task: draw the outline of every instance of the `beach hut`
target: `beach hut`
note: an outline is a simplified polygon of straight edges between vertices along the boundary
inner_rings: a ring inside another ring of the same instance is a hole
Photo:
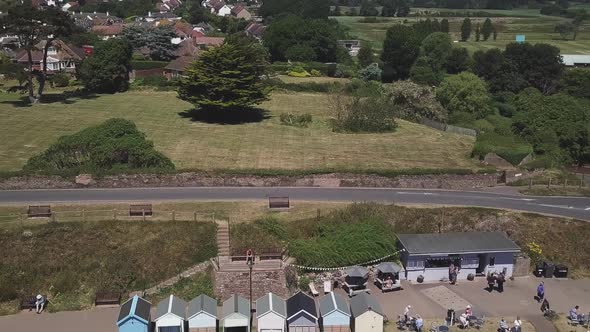
[[[319,305],[320,316],[319,321],[323,332],[346,332],[350,331],[350,323],[351,313],[347,302],[343,297],[332,292],[331,292],[320,300]]]
[[[121,305],[119,315],[117,320],[118,332],[148,332],[150,323],[150,317],[151,303],[136,295]]]
[[[317,329],[317,311],[314,299],[299,291],[287,300],[287,323],[289,332],[315,332]]]
[[[285,300],[278,296],[272,293],[268,293],[268,294],[256,300],[256,307],[257,329],[258,332],[286,332],[286,324],[287,312]]]
[[[353,331],[358,332],[382,332],[384,328],[384,314],[376,298],[372,295],[365,293],[361,293],[351,299],[350,306],[353,319]]]
[[[186,316],[187,303],[181,299],[171,294],[169,297],[158,303],[156,310],[156,315],[154,319],[155,325],[155,332],[185,332],[184,323]]]
[[[189,332],[217,332],[217,301],[214,299],[206,295],[200,295],[189,302],[187,313],[187,318],[189,326]]]
[[[221,325],[223,329],[223,332],[250,332],[250,318],[251,310],[249,301],[234,294],[223,303],[222,311],[223,317],[221,321]]]

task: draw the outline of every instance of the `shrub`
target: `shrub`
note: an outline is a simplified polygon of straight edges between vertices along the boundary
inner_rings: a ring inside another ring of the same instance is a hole
[[[133,70],[140,70],[153,69],[162,68],[166,67],[169,63],[170,62],[164,61],[152,61],[142,60],[140,61],[136,60],[132,60],[131,62],[131,66]]]
[[[139,131],[134,123],[127,119],[110,119],[99,125],[84,129],[74,134],[60,137],[57,142],[52,145],[45,151],[31,158],[23,168],[27,171],[54,171],[71,170],[91,172],[97,172],[115,169],[148,169],[153,168],[174,169],[174,164],[165,156],[154,149],[153,143],[145,139],[145,134]]]
[[[310,72],[311,76],[316,77],[321,77],[322,75],[322,73],[316,69],[312,69]]]
[[[432,89],[427,86],[419,85],[411,81],[408,80],[404,81],[397,81],[385,87],[385,93],[393,104],[397,105],[395,116],[410,121],[419,122],[424,118],[446,123],[448,114],[447,112],[437,100]]]
[[[350,97],[339,94],[332,94],[330,97],[330,109],[332,113],[332,127],[334,131],[345,132],[356,132],[377,133],[393,131],[397,126],[394,117],[393,105],[388,102],[386,98],[379,97],[377,98],[365,98],[357,96]]]
[[[309,113],[301,114],[285,113],[281,113],[280,116],[280,120],[281,124],[290,126],[301,127],[308,127],[310,123],[311,125],[312,119],[312,115]]]
[[[50,83],[51,81],[55,87],[66,87],[68,86],[70,82],[70,78],[67,74],[61,73],[56,73],[58,74],[54,74],[50,79]]]
[[[367,81],[380,81],[381,79],[382,71],[376,63],[373,63],[359,71],[359,76],[362,80]]]
[[[302,67],[301,66],[297,66],[295,67],[294,67],[288,72],[288,76],[297,77],[309,77],[312,75]]]

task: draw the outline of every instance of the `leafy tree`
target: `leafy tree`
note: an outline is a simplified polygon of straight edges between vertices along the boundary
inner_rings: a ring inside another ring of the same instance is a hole
[[[191,3],[183,18],[187,21],[192,24],[197,24],[203,22],[208,23],[211,19],[211,13],[204,7],[197,2]]]
[[[440,23],[441,28],[441,32],[449,33],[450,29],[449,23],[448,19],[445,18],[441,20],[441,25]]]
[[[496,93],[502,91],[508,91],[517,93],[529,85],[516,70],[513,64],[507,60],[501,50],[494,48],[487,51],[476,51],[473,55],[472,69],[475,74],[487,81],[491,92]]]
[[[574,25],[570,22],[562,22],[564,23],[560,23],[555,26],[554,31],[559,33],[564,40],[567,40],[568,36],[569,36],[573,34],[575,29]]]
[[[569,164],[573,163],[581,165],[590,161],[590,114],[585,101],[561,93],[549,96],[543,96],[538,90],[529,88],[521,92],[514,102],[517,112],[513,118],[514,122],[513,126],[515,130],[531,144],[537,154],[543,154],[551,156],[561,162]]]
[[[294,45],[289,47],[285,53],[285,55],[289,61],[302,62],[307,62],[314,61],[317,57],[316,53],[312,47],[308,45]]]
[[[413,23],[413,27],[416,33],[416,37],[418,38],[419,42],[421,42],[427,37],[431,34],[435,32],[440,32],[440,22],[439,24],[437,20],[433,20],[435,21],[428,19],[424,20],[421,20],[414,24]]]
[[[382,72],[377,63],[371,63],[371,64],[365,67],[359,71],[359,76],[362,80],[367,81],[379,81],[381,80]]]
[[[450,52],[447,58],[446,65],[446,69],[449,74],[457,74],[461,72],[466,71],[470,68],[471,60],[469,53],[467,49],[463,47],[453,47]]]
[[[153,60],[164,61],[169,61],[175,58],[174,53],[178,45],[172,43],[171,39],[176,37],[176,34],[172,26],[167,25],[154,27],[134,25],[124,29],[122,34],[131,44],[134,49],[139,49],[145,47],[150,50],[150,55]]]
[[[378,15],[378,11],[370,0],[362,0],[359,12],[361,16],[376,16]]]
[[[562,77],[559,84],[560,91],[564,92],[569,95],[580,98],[590,98],[590,69],[586,68],[576,68],[565,71]]]
[[[147,140],[144,134],[138,130],[134,123],[127,119],[110,119],[99,125],[84,129],[74,134],[60,137],[57,142],[52,145],[45,151],[29,159],[23,169],[31,171],[56,171],[67,170],[88,171],[92,172],[101,170],[122,169],[145,169],[149,168],[168,169],[174,169],[173,163],[161,153],[155,150],[152,142]]]
[[[373,50],[371,44],[367,42],[362,43],[362,44],[357,56],[358,61],[360,66],[364,68],[375,62]]]
[[[129,42],[124,39],[110,39],[97,45],[94,50],[93,56],[86,58],[77,69],[77,78],[82,81],[87,90],[98,92],[104,92],[113,93],[119,91],[123,91],[128,88],[129,72],[132,69],[130,63],[132,55],[132,48]]]
[[[28,74],[24,67],[20,64],[14,63],[7,57],[1,57],[0,66],[0,74],[4,75],[4,77],[8,79],[12,79],[18,81],[19,87],[23,86],[24,82],[26,82],[28,78]]]
[[[397,16],[400,17],[406,17],[409,15],[410,11],[410,6],[406,0],[398,0],[398,5]]]
[[[487,41],[492,34],[494,30],[494,27],[490,18],[486,18],[481,29],[481,33],[484,41]]]
[[[438,100],[447,110],[450,114],[457,113],[468,113],[474,115],[478,120],[488,115],[493,114],[494,110],[493,105],[493,101],[488,91],[487,85],[485,81],[473,74],[468,72],[463,72],[457,75],[451,76],[444,79],[440,86],[436,90],[436,95]]]
[[[461,26],[461,41],[466,41],[470,38],[472,27],[471,21],[469,18],[465,18]]]
[[[409,77],[409,70],[418,56],[420,43],[416,36],[414,28],[405,25],[395,24],[387,30],[386,37],[383,44],[383,49],[381,59],[384,64],[384,80],[389,81],[396,79],[404,79]]]
[[[343,35],[337,22],[331,20],[311,19],[307,19],[292,15],[274,19],[265,32],[263,39],[263,44],[268,48],[273,61],[286,61],[287,57],[286,53],[292,45],[304,45],[314,50],[316,57],[311,60],[323,62],[334,62],[338,60],[338,48],[337,40]]]
[[[41,10],[31,6],[30,4],[21,4],[10,7],[5,15],[0,18],[0,32],[15,35],[17,36],[21,45],[27,53],[28,61],[28,95],[31,103],[38,103],[42,98],[47,77],[47,58],[48,50],[52,43],[57,38],[64,37],[70,35],[73,29],[74,24],[68,14],[58,9],[51,7]],[[32,53],[41,46],[43,58],[41,70],[34,70]],[[33,79],[35,76],[39,82],[37,94],[36,96],[33,90]]]
[[[475,33],[476,37],[476,41],[479,42],[481,38],[481,31],[479,23],[476,26]]]
[[[411,68],[410,73],[410,77],[412,81],[418,84],[430,86],[438,85],[442,79],[444,73],[434,70],[430,62],[430,59],[424,56],[420,56],[415,62]]]
[[[199,58],[187,69],[187,77],[181,80],[178,90],[179,98],[193,104],[198,109],[220,111],[244,110],[250,107],[268,99],[269,90],[260,77],[266,73],[268,55],[262,46],[258,43],[245,41],[241,38],[230,41],[219,47],[213,48],[201,54]]]
[[[395,0],[382,0],[381,2],[382,6],[381,15],[385,17],[394,17],[397,11],[397,1]]]
[[[496,41],[498,34],[497,30],[494,26],[493,31],[493,40]]]
[[[403,81],[397,81],[390,85],[386,85],[384,93],[392,104],[396,106],[396,117],[410,121],[419,122],[424,118],[442,122],[446,122],[447,118],[447,112],[437,100],[433,90],[429,87],[423,85],[419,85],[411,81],[405,80]]]
[[[435,32],[430,35],[423,40],[420,47],[420,55],[427,57],[433,68],[435,71],[441,70],[445,66],[452,49],[452,41],[450,37],[447,33],[439,32]]]
[[[559,48],[548,44],[540,43],[532,45],[528,43],[512,43],[507,45],[503,56],[509,61],[520,76],[531,85],[535,87],[545,94],[552,93],[557,86],[560,77],[564,69]]]

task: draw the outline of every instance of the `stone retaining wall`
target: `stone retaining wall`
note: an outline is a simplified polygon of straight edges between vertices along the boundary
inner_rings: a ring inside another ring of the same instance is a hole
[[[247,299],[250,297],[249,288],[249,272],[227,272],[215,271],[215,296],[220,299],[224,300],[228,298],[233,294],[237,294]],[[252,271],[252,283],[253,299],[259,298],[270,292],[274,293],[281,297],[286,298],[290,295],[286,286],[285,272],[281,270],[267,272],[257,271]]]
[[[175,174],[146,174],[118,175],[95,178],[85,175],[74,178],[64,178],[57,176],[25,176],[0,179],[0,190],[37,189],[99,188],[154,187],[215,187],[219,186],[260,187],[286,186],[299,187],[384,187],[438,189],[469,189],[495,186],[499,178],[498,174],[442,175],[403,175],[395,177],[388,177],[373,175],[338,173],[301,176],[260,176],[238,175],[213,175],[202,173],[187,172]]]

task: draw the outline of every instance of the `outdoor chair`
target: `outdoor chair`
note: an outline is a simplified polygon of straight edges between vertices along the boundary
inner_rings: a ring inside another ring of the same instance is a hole
[[[309,283],[309,288],[311,293],[314,297],[317,296],[319,296],[319,293],[316,288],[314,283],[312,282]]]
[[[472,326],[477,329],[481,329],[485,323],[485,316],[483,316],[480,318],[479,318],[475,316],[471,316],[469,319],[469,323],[471,327]]]
[[[323,283],[324,293],[328,293],[332,292],[332,284],[331,280],[325,280]]]

